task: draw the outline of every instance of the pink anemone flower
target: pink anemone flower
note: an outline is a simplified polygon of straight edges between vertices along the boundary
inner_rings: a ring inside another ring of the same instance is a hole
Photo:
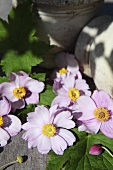
[[[72,73],[68,73],[66,77],[64,77],[66,78],[62,80],[62,84],[63,84],[61,88],[59,89],[54,89],[56,94],[59,96],[55,97],[53,101],[52,100],[52,105],[57,104],[60,106],[58,107],[66,107],[73,103],[74,105],[77,102],[78,98],[82,95],[86,95],[90,96],[91,94],[91,92],[89,90],[89,86],[84,79],[75,79],[75,78]]]
[[[13,115],[9,115],[9,113],[11,109],[11,105],[9,101],[4,97],[1,97],[0,100],[0,147],[2,147],[6,145],[8,140],[9,140],[11,136],[14,136],[18,134],[19,131],[20,133],[21,127],[21,121],[17,117]]]
[[[58,53],[56,56],[56,63],[59,69],[60,69],[59,72],[55,73],[58,75],[55,77],[60,78],[61,78],[63,74],[64,72],[64,74],[68,72],[70,72],[77,78],[82,78],[82,76],[79,70],[79,66],[77,60],[75,59],[75,55],[64,52],[60,52],[62,53]]]
[[[35,112],[30,113],[28,114],[27,123],[23,124],[22,128],[27,131],[23,134],[23,139],[27,140],[28,142],[28,148],[37,147],[38,151],[42,154],[47,154],[51,149],[57,154],[62,155],[67,146],[71,146],[76,140],[75,135],[74,137],[73,133],[66,129],[70,129],[76,126],[75,125],[74,121],[72,121],[72,117],[71,112],[67,111],[62,111],[57,109],[58,107],[59,106],[55,105],[48,110],[47,108],[43,106],[39,106],[35,108]]]
[[[0,91],[2,96],[6,96],[6,97],[11,103],[12,110],[13,112],[17,109],[21,109],[21,108],[25,107],[25,103],[28,104],[38,104],[39,102],[39,94],[44,88],[44,83],[37,80],[35,80],[29,77],[25,72],[21,71],[20,70],[17,74],[12,72],[10,75],[10,82],[5,82],[1,84],[1,86]]]
[[[77,60],[76,60],[74,55],[72,54],[67,53],[63,52],[62,52],[56,55],[56,63],[59,69],[59,71],[57,71],[52,75],[54,79],[53,89],[55,93],[56,88],[58,91],[59,87],[60,89],[62,85],[62,80],[64,80],[67,75],[68,72],[69,74],[69,72],[73,74],[76,79],[82,79],[82,76],[79,70],[79,66]],[[57,75],[54,75],[55,74]]]
[[[77,115],[78,119],[79,120],[81,124],[78,129],[80,130],[78,131],[84,131],[96,134],[99,130],[106,136],[110,138],[113,138],[113,99],[111,98],[110,97],[108,93],[102,90],[95,90],[91,98],[87,96],[82,96],[78,99],[77,103],[78,102],[79,109],[81,112],[80,116],[79,114]]]

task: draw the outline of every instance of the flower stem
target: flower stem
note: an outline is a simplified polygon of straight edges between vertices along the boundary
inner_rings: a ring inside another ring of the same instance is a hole
[[[11,162],[4,165],[0,167],[0,170],[2,170],[6,167],[13,164],[17,163],[18,161],[17,160],[12,162]]]
[[[103,149],[107,151],[110,156],[113,157],[113,155],[106,147],[102,146]]]

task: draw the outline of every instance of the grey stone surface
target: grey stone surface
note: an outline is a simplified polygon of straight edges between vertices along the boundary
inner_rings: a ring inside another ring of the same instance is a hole
[[[22,139],[22,137],[23,131],[19,133],[20,134],[16,136],[11,139],[12,141],[7,145],[3,148],[0,148],[0,168],[3,165],[13,161],[16,160],[18,154],[20,156],[25,156],[26,160],[25,162],[21,164],[17,163],[8,167],[5,169],[3,170],[45,170],[46,165],[47,161],[47,157],[46,155],[42,155],[38,152],[37,148],[34,148],[29,150],[27,146],[27,142]]]

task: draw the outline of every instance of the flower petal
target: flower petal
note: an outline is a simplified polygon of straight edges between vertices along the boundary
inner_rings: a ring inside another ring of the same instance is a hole
[[[58,96],[54,98],[52,102],[52,106],[58,104],[60,108],[61,107],[66,107],[70,104],[71,100],[68,96]]]
[[[11,110],[11,103],[4,97],[3,96],[0,100],[0,116],[3,116],[8,114]]]
[[[95,135],[99,130],[101,125],[101,121],[100,123],[99,121],[95,119],[90,119],[92,120],[83,121],[83,124],[86,126],[87,130],[86,129],[87,133],[89,130],[90,133],[94,133]]]
[[[68,72],[66,78],[62,80],[62,84],[64,84],[64,88],[68,90],[74,87],[75,82],[75,78],[72,73]]]
[[[113,138],[113,118],[110,119],[110,120],[103,122],[102,123],[100,129],[102,133],[106,136],[110,138]]]
[[[66,54],[67,66],[67,70],[71,72],[75,72],[76,70],[76,73],[79,69],[78,63],[76,59],[75,60],[75,55],[71,54],[66,53],[68,54]]]
[[[17,87],[14,85],[12,84],[14,83],[5,82],[1,84],[0,87],[0,93],[1,95],[6,97],[9,101],[13,102],[18,101],[18,97],[17,99],[13,94],[13,90]]]
[[[33,127],[37,127],[36,126],[31,124],[28,122],[27,122],[22,125],[22,129],[26,130],[26,131]]]
[[[77,103],[79,107],[79,109],[82,113],[81,118],[80,116],[79,120],[88,120],[94,118],[94,111],[96,107],[96,106],[93,100],[88,96],[82,96],[77,99]]]
[[[76,88],[79,90],[84,90],[89,89],[89,86],[84,79],[76,79],[75,85],[75,89]]]
[[[59,130],[59,134],[62,138],[63,136],[63,140],[64,138],[66,142],[67,142],[68,146],[72,146],[73,144],[76,140],[75,135],[74,137],[73,133],[68,130],[64,129],[61,129]]]
[[[21,128],[21,122],[19,118],[13,115],[7,115],[9,116],[5,116],[9,118],[11,123],[10,122],[9,126],[6,125],[5,127],[5,123],[4,121],[4,125],[3,128],[11,135],[9,136],[14,136],[18,134],[20,132]],[[2,119],[7,121],[8,120],[9,119]],[[5,122],[7,123],[9,122]]]
[[[65,140],[60,136],[58,135],[54,135],[56,136],[50,137],[52,148],[52,149],[55,153],[59,155],[63,155],[64,150],[67,148],[67,144]]]
[[[32,92],[30,96],[26,97],[25,100],[28,106],[29,103],[30,104],[38,104],[39,102],[39,94],[35,92]]]
[[[92,96],[92,97],[95,102],[98,108],[99,107],[103,107],[108,108],[112,110],[113,110],[113,101],[110,97],[108,93],[102,90],[97,91],[99,90],[95,90]]]
[[[74,121],[71,120],[73,116],[72,117],[71,112],[67,111],[63,111],[61,112],[55,116],[53,124],[54,124],[58,127],[62,127],[68,129],[74,128],[75,126],[75,125]]]
[[[6,145],[8,140],[10,139],[10,136],[9,135],[4,129],[0,128],[0,147],[2,147]]]
[[[50,138],[43,135],[40,135],[38,138],[38,147],[37,145],[38,151],[42,154],[47,154],[51,149],[51,143]]]
[[[32,141],[39,137],[41,134],[42,133],[41,128],[33,127],[31,128],[22,135],[22,137],[23,139],[29,141],[27,142]]]
[[[29,91],[34,92],[41,93],[39,92],[43,91],[44,87],[44,83],[37,80],[35,80],[29,77],[27,77],[26,80],[26,85],[25,86]]]
[[[48,124],[50,121],[50,116],[49,112],[47,108],[43,106],[38,106],[35,108],[35,112],[32,112],[28,114],[27,120],[31,125],[35,125],[37,127],[41,127],[45,124]]]

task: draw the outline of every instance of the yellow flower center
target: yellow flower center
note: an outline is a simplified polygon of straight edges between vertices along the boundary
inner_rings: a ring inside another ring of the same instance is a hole
[[[75,101],[80,97],[80,93],[79,90],[78,90],[75,88],[70,88],[72,89],[68,90],[68,94],[71,100]]]
[[[3,119],[1,115],[0,118],[0,128],[3,124]]]
[[[55,135],[56,131],[56,129],[54,125],[52,124],[45,124],[42,129],[42,133],[46,136],[51,137]]]
[[[64,73],[65,74],[69,71],[67,69],[63,68],[59,70],[59,74],[62,75]]]
[[[23,98],[26,94],[26,91],[24,87],[18,87],[20,88],[15,88],[13,91],[14,96],[19,99]]]
[[[109,119],[110,115],[109,111],[103,107],[99,107],[94,110],[94,115],[96,119],[102,122],[107,121]]]

